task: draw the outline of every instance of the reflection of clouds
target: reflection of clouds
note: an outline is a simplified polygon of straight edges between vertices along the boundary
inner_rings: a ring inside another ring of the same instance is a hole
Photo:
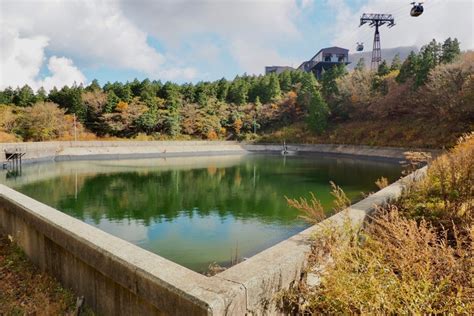
[[[125,240],[135,244],[142,244],[147,242],[147,234],[148,228],[142,223],[138,221],[129,221],[125,220],[119,221],[110,221],[106,219],[102,219],[96,224],[89,220],[86,221],[87,223],[96,227],[106,232]]]

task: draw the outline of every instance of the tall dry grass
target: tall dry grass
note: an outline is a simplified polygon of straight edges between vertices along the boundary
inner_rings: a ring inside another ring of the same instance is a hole
[[[474,236],[473,201],[474,134],[464,136],[455,148],[430,163],[426,177],[412,184],[397,203],[377,210],[371,221],[366,225],[357,238],[349,238],[349,242],[341,242],[340,232],[332,231],[316,236],[308,270],[317,274],[321,281],[318,285],[309,285],[306,281],[279,296],[280,307],[290,314],[474,314]],[[318,269],[322,262],[325,269]]]

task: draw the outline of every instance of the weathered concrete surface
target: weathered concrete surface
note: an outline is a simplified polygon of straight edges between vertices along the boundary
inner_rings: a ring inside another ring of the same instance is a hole
[[[58,278],[63,284],[73,289],[77,295],[85,295],[87,304],[103,315],[153,315],[159,314],[182,315],[218,315],[277,314],[272,300],[275,293],[290,286],[301,279],[310,249],[309,237],[328,226],[341,227],[348,221],[355,227],[360,226],[376,205],[382,204],[399,196],[406,181],[424,173],[424,168],[355,204],[349,208],[217,275],[209,278],[194,272],[118,238],[108,234],[0,184],[0,232],[12,235],[33,261],[44,270]],[[29,159],[33,161],[62,157],[89,159],[90,155],[122,157],[128,154],[131,147],[137,155],[159,153],[164,148],[175,154],[198,152],[204,154],[209,152],[224,151],[230,153],[261,152],[280,152],[282,147],[273,145],[251,145],[223,142],[152,142],[153,149],[147,148],[143,142],[83,142],[65,145],[61,143],[32,143]],[[404,150],[400,149],[334,145],[310,145],[297,147],[298,151],[370,157],[384,159],[402,159]]]
[[[35,162],[49,160],[59,161],[64,160],[117,159],[186,156],[207,155],[240,154],[251,152],[270,152],[281,153],[282,145],[268,144],[249,144],[230,141],[76,141],[58,142],[16,143],[0,143],[0,152],[1,150],[0,162],[5,160],[2,150],[20,148],[26,152],[24,162]],[[400,148],[321,144],[307,145],[289,144],[287,149],[301,153],[308,153],[367,157],[373,159],[382,159],[399,160],[404,158],[404,153],[407,149]],[[440,151],[419,149],[435,155]]]
[[[55,142],[12,143],[0,143],[0,149],[1,153],[0,162],[6,160],[3,151],[19,148],[26,152],[26,154],[23,159],[25,163],[49,160],[54,160],[58,161],[63,160],[117,159],[134,158],[165,157],[227,154],[234,153],[239,153],[241,154],[247,151],[237,142],[223,141],[76,141],[59,141]]]
[[[0,233],[12,235],[31,260],[43,270],[54,276],[78,295],[85,295],[86,303],[101,314],[108,315],[207,315],[242,314],[246,305],[243,286],[232,282],[218,282],[174,263],[95,228],[30,198],[5,186],[0,185]]]
[[[399,197],[405,185],[413,179],[422,176],[427,171],[425,167],[375,193],[337,214],[272,247],[267,249],[243,262],[218,274],[214,278],[231,281],[243,285],[246,290],[247,300],[247,311],[257,315],[264,314],[273,314],[277,313],[272,299],[278,291],[289,288],[296,281],[300,281],[311,248],[310,237],[319,232],[322,232],[330,227],[342,228],[349,223],[354,229],[358,229],[375,208]]]
[[[308,153],[329,155],[342,156],[351,156],[364,157],[372,159],[395,160],[399,160],[404,159],[404,153],[408,151],[422,151],[430,153],[434,156],[438,154],[440,150],[424,149],[411,149],[392,147],[377,147],[358,145],[323,144],[288,144],[287,147],[288,151],[294,151],[298,153]],[[254,152],[276,152],[280,153],[282,150],[282,146],[273,144],[242,144],[242,147],[247,150]]]

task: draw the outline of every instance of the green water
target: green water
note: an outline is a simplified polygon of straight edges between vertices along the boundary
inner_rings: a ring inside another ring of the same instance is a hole
[[[333,181],[343,188],[348,196],[354,199],[360,198],[360,193],[377,190],[373,182],[382,175],[394,181],[400,176],[400,168],[397,164],[345,158],[333,158],[317,156],[304,156],[284,157],[277,155],[188,157],[184,158],[88,161],[44,163],[24,166],[21,176],[7,178],[5,173],[0,173],[0,181],[31,197],[60,210],[87,223],[196,271],[204,272],[212,261],[226,266],[236,252],[243,258],[249,257],[305,229],[308,225],[297,218],[299,212],[288,207],[284,197],[294,198],[304,196],[308,197],[310,191],[315,193],[328,210],[331,206],[331,201],[329,181]]]

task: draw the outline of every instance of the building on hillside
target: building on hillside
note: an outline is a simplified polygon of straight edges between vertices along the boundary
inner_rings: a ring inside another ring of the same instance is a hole
[[[288,66],[266,66],[265,69],[265,74],[267,74],[274,73],[279,74],[287,70],[291,71],[292,70],[296,70],[292,67]]]
[[[319,51],[309,60],[302,63],[297,69],[307,72],[313,72],[316,78],[320,79],[324,71],[328,70],[336,65],[343,64],[347,65],[350,64],[348,55],[349,51],[348,49],[337,47],[327,47],[329,48],[324,48]],[[265,74],[274,73],[279,74],[287,70],[295,70],[294,68],[287,66],[265,66]]]
[[[323,72],[326,71],[335,66],[341,64],[347,65],[350,64],[348,54],[349,50],[344,48],[336,47],[327,47],[329,48],[324,48],[319,51],[309,60],[302,63],[297,69],[307,72],[312,72],[319,80],[321,77]]]

